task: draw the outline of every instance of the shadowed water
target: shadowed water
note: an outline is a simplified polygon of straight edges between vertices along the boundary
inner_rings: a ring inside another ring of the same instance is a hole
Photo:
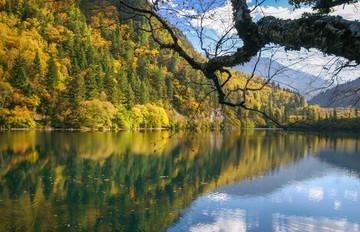
[[[167,131],[75,132],[52,132],[32,131],[0,132],[0,231],[209,231],[360,231],[360,141],[357,135],[324,135],[278,131],[246,130],[230,132],[205,132],[197,134],[178,133],[174,135]]]

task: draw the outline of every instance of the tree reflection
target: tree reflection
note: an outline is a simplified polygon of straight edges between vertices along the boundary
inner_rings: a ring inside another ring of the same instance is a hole
[[[179,219],[179,209],[185,209],[198,195],[227,184],[257,178],[284,165],[295,162],[310,153],[320,153],[332,149],[334,141],[322,136],[315,135],[274,131],[250,131],[222,133],[218,132],[204,133],[200,135],[188,135],[179,133],[171,137],[168,131],[116,132],[47,132],[32,131],[28,132],[0,132],[0,206],[1,212],[0,231],[62,231],[66,229],[76,231],[162,231]],[[349,147],[358,149],[359,139],[336,139],[336,149]]]

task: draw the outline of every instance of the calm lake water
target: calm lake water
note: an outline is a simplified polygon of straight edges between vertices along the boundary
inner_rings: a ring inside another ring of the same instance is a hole
[[[246,130],[231,132],[207,132],[196,134],[172,133],[168,131],[75,132],[60,132],[26,131],[0,132],[0,231],[360,231],[360,137],[355,135],[321,135],[313,133],[255,130]]]

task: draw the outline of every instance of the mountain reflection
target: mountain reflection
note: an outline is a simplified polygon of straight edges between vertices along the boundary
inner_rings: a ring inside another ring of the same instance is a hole
[[[281,173],[283,167],[295,166],[307,157],[315,154],[316,158],[333,165],[339,165],[359,176],[359,145],[358,138],[330,137],[313,134],[294,133],[278,131],[247,130],[223,133],[211,132],[196,134],[172,133],[168,131],[75,132],[52,132],[30,131],[0,132],[0,208],[1,212],[0,231],[162,231],[180,220],[180,209],[185,209],[201,194],[232,183],[255,183],[248,188],[249,194],[269,192],[286,182],[289,172],[277,182],[273,180],[256,185],[256,181],[268,173],[273,172]],[[302,179],[310,175],[306,168],[316,171],[316,167],[305,166],[298,166],[297,173],[304,172]],[[339,158],[338,153],[350,155]],[[283,219],[284,215],[278,215],[278,220]],[[296,224],[297,218],[290,218]],[[265,183],[272,184],[268,188]]]

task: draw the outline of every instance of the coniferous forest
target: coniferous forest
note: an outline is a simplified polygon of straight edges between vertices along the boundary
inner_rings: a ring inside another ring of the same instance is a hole
[[[190,125],[205,128],[233,126],[240,127],[274,127],[275,123],[254,111],[247,111],[241,108],[230,108],[219,104],[216,94],[211,92],[211,86],[207,85],[205,77],[197,71],[192,69],[186,62],[171,50],[161,49],[153,40],[150,33],[141,29],[149,26],[142,17],[129,17],[116,1],[82,0],[0,0],[0,128],[40,128],[44,127],[63,128],[156,128],[164,127],[182,128]],[[260,110],[279,122],[285,124],[298,118],[319,119],[321,111],[318,106],[309,106],[302,96],[292,91],[281,88],[274,83],[270,83],[260,91],[247,93],[248,107]],[[228,87],[243,86],[249,74],[231,70],[234,77]],[[179,29],[178,32],[188,53],[200,60],[204,58],[194,50],[191,44]],[[255,85],[265,82],[261,77],[256,77]],[[170,36],[165,33],[161,36],[165,39]],[[137,0],[139,5],[143,4],[142,0]],[[240,93],[232,97],[241,97]]]

